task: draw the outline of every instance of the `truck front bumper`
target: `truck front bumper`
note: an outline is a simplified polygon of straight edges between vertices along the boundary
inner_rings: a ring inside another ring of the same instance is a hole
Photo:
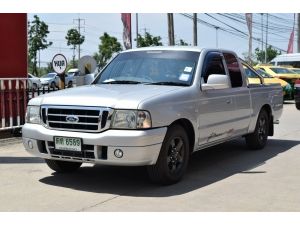
[[[156,163],[167,129],[166,127],[146,130],[109,130],[99,133],[87,133],[52,130],[38,124],[25,124],[22,130],[24,147],[29,153],[42,158],[67,161],[86,162],[101,164],[112,165],[137,166],[140,165],[152,165]],[[54,147],[54,136],[81,138],[82,142],[82,152],[75,152],[60,150],[56,150]],[[115,152],[117,149],[123,151],[123,156],[119,158],[115,156]]]

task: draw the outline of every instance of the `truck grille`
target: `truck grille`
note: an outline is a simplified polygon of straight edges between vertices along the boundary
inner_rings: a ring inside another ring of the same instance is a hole
[[[44,124],[50,129],[63,130],[86,132],[101,132],[109,127],[109,122],[110,118],[111,110],[107,108],[92,107],[60,106],[41,106],[41,117]]]

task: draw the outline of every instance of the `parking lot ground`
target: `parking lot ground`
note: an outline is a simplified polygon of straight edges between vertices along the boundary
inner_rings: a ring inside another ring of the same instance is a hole
[[[196,153],[192,156],[188,170],[185,177],[180,183],[170,186],[160,186],[152,184],[148,179],[145,168],[141,167],[114,167],[85,164],[78,172],[69,174],[56,174],[47,167],[43,160],[32,156],[25,152],[20,138],[0,141],[0,211],[259,211],[300,211],[300,111],[296,110],[294,104],[285,104],[283,114],[279,125],[275,125],[275,136],[270,138],[267,147],[261,151],[253,151],[247,150],[243,139],[233,141]]]

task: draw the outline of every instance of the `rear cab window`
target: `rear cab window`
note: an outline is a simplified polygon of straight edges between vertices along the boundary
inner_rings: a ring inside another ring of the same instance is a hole
[[[237,58],[233,54],[229,53],[223,53],[228,70],[231,82],[232,88],[241,87],[243,86],[243,82],[242,75]]]

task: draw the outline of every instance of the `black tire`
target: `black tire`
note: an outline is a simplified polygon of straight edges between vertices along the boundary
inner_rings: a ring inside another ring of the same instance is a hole
[[[74,82],[70,81],[68,83],[68,88],[69,88],[73,87],[73,83]]]
[[[59,173],[73,172],[79,169],[79,168],[82,164],[83,163],[77,162],[72,162],[62,161],[47,159],[45,159],[46,164],[53,170]]]
[[[296,102],[295,105],[298,110],[300,110],[300,102]]]
[[[36,83],[33,83],[32,88],[33,90],[37,90],[38,88],[38,87]]]
[[[162,145],[159,156],[155,165],[148,166],[147,169],[150,178],[153,182],[161,184],[168,185],[176,183],[181,180],[186,170],[188,164],[189,158],[189,141],[186,132],[182,126],[178,125],[172,125],[168,130],[165,138]]]
[[[266,110],[262,109],[259,114],[256,125],[255,130],[252,134],[248,134],[245,138],[247,146],[251,149],[254,150],[259,150],[264,148],[267,142],[269,129],[269,119],[270,119]]]
[[[55,87],[56,89],[56,85],[55,82],[52,82],[50,86],[50,87],[54,89]]]

